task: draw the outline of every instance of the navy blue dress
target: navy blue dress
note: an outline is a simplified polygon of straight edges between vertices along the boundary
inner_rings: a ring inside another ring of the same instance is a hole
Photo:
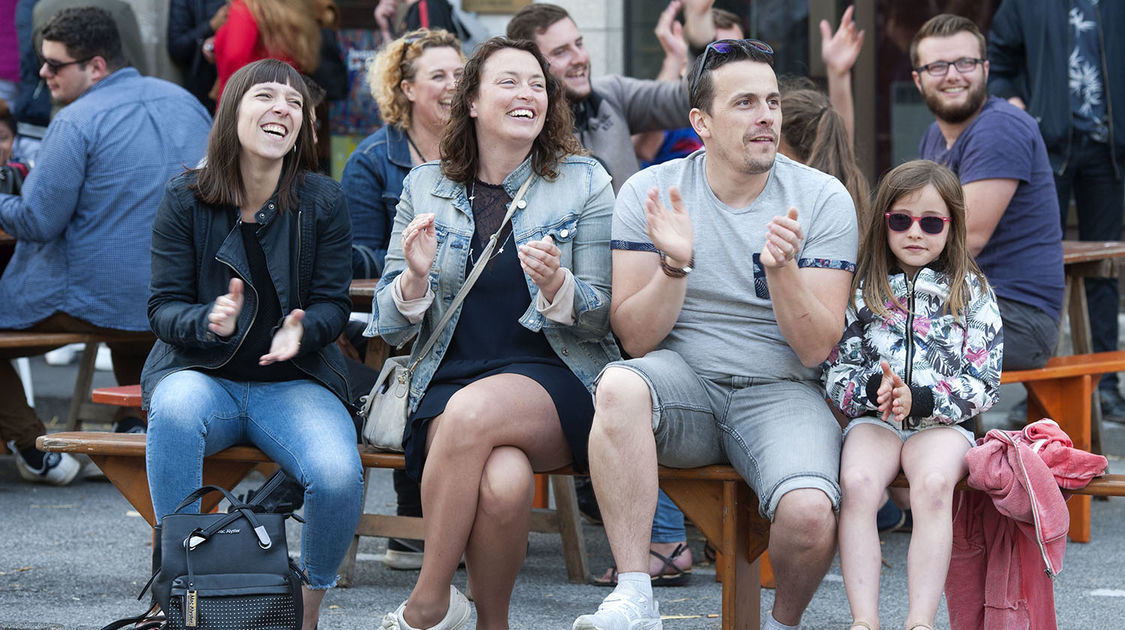
[[[566,439],[571,449],[576,470],[585,470],[587,463],[587,442],[593,415],[592,395],[556,354],[543,334],[530,331],[518,322],[531,303],[525,276],[518,260],[509,222],[505,227],[491,259],[464,301],[450,344],[417,408],[408,420],[404,436],[406,472],[420,482],[425,460],[425,447],[429,421],[443,412],[451,396],[463,387],[483,378],[500,374],[519,374],[536,381],[552,398]],[[466,268],[467,275],[503,215],[510,200],[503,188],[478,181],[472,185],[476,198],[472,201],[476,231]]]

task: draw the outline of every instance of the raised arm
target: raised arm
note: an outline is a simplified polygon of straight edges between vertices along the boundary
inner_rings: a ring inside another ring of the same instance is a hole
[[[654,349],[668,334],[676,323],[686,295],[687,277],[673,277],[663,271],[659,252],[648,250],[619,249],[613,251],[613,285],[611,305],[611,321],[613,330],[630,356],[639,357]],[[674,268],[682,268],[691,262],[693,241],[692,227],[679,190],[674,187],[669,190],[670,210],[662,201],[656,188],[649,189],[644,200],[647,233],[654,247],[666,255],[665,263]],[[631,199],[625,202],[642,203]]]
[[[845,10],[837,30],[833,33],[829,24],[825,19],[820,22],[821,44],[821,56],[827,72],[829,99],[834,109],[843,117],[849,138],[854,144],[854,105],[851,72],[862,48],[864,31],[858,30],[853,18],[854,4]]]
[[[844,328],[844,319],[852,275],[850,271],[812,267],[799,268],[797,258],[804,237],[796,208],[790,208],[787,215],[776,217],[769,223],[765,245],[760,256],[760,261],[765,270],[776,319],[781,332],[803,365],[812,368],[822,363],[837,343]]]

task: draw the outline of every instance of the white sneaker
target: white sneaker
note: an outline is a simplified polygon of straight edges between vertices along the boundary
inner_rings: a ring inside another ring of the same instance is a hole
[[[470,618],[472,610],[469,601],[457,588],[451,585],[450,590],[450,601],[448,610],[444,618],[437,624],[427,630],[456,630],[466,625]],[[382,621],[380,630],[418,630],[406,623],[402,617],[406,604],[405,600],[395,611],[387,614]]]
[[[14,442],[9,442],[9,448],[15,456],[16,466],[21,477],[28,481],[46,483],[59,486],[67,485],[73,481],[82,468],[81,464],[72,456],[68,453],[49,452],[45,454],[43,466],[40,470],[30,467],[15,446]]]
[[[48,352],[44,355],[46,364],[54,366],[65,365],[72,363],[78,353],[82,350],[83,344],[70,344]]]
[[[663,628],[657,601],[643,596],[635,595],[631,597],[626,594],[618,593],[616,590],[603,600],[596,613],[577,617],[571,630],[662,630]]]
[[[104,344],[99,344],[96,354],[95,363],[95,369],[99,371],[112,371],[113,367],[112,359],[110,349]]]

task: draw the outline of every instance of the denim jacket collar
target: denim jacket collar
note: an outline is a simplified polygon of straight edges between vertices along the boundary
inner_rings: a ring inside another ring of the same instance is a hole
[[[432,188],[432,194],[438,198],[453,199],[453,205],[460,211],[470,216],[473,214],[468,200],[466,188],[463,184],[451,180],[445,177],[439,177]],[[530,155],[504,179],[503,186],[509,197],[514,197],[527,177],[533,175]]]
[[[388,148],[387,155],[390,162],[409,171],[413,166],[413,162],[410,153],[409,141],[406,132],[395,125],[389,125],[387,128]]]

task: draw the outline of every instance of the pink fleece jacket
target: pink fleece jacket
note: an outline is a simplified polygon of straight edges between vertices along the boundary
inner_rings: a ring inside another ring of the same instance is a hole
[[[983,492],[956,492],[954,499],[953,549],[945,589],[952,630],[1056,630],[1052,579],[1061,569],[1070,519],[1060,487],[1079,489],[1106,470],[1106,458],[1075,449],[1069,438],[1053,420],[1043,419],[1017,431],[991,430],[966,456],[969,469],[968,485]]]

